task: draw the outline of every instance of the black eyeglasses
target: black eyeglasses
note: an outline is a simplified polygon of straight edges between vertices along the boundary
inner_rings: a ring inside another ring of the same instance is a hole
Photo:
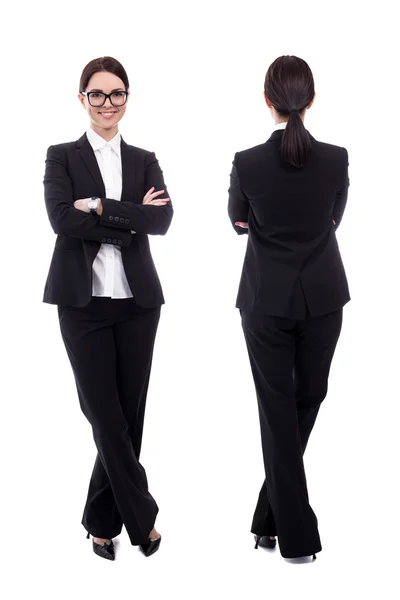
[[[110,94],[106,94],[101,92],[87,92],[81,91],[80,93],[88,97],[89,104],[95,107],[99,107],[103,106],[107,98],[109,98],[112,105],[115,106],[121,106],[125,104],[127,99],[128,92],[120,90],[122,91],[115,91]]]

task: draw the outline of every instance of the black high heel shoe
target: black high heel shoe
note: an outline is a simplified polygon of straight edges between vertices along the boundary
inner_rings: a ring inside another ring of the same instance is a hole
[[[99,556],[106,559],[111,560],[115,560],[115,550],[114,546],[113,541],[107,542],[103,544],[96,543],[93,539],[93,551]],[[90,535],[88,531],[86,538],[89,539]]]
[[[254,538],[256,542],[255,547],[255,549],[258,549],[258,546],[272,549],[276,547],[276,538],[272,540],[269,536],[261,536],[255,535]]]
[[[153,540],[149,538],[145,543],[140,545],[141,552],[142,551],[145,555],[146,556],[150,556],[155,553],[158,549],[160,545],[161,540],[161,536],[158,538]]]

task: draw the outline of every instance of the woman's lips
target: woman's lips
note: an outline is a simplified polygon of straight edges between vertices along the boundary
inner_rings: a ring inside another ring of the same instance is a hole
[[[100,113],[103,117],[103,118],[107,119],[111,119],[112,118],[114,114],[117,114],[114,112],[107,112],[109,113],[105,112],[100,112],[99,115]]]

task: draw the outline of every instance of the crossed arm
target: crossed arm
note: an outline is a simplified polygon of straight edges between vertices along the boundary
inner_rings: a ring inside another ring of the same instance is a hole
[[[347,201],[348,194],[348,190],[350,183],[348,172],[349,163],[347,150],[343,147],[343,160],[344,162],[342,171],[343,173],[342,180],[341,184],[339,188],[336,192],[336,199],[334,204],[333,213],[333,218],[335,226],[335,231],[338,229],[344,213]]]
[[[131,229],[137,233],[152,234],[165,234],[169,227],[173,213],[171,203],[165,199],[166,205],[128,203],[106,198],[102,198],[102,215],[92,215],[82,208],[77,208],[74,203],[72,182],[67,170],[67,163],[65,152],[58,146],[50,146],[47,151],[45,165],[44,186],[45,204],[49,220],[55,233],[103,243],[104,238],[110,238],[110,227],[118,229],[118,237],[121,246],[129,246],[132,238]],[[145,172],[145,186],[165,189],[162,172],[154,153],[149,153],[148,161]]]
[[[237,159],[237,153],[236,153],[232,164],[232,168],[230,176],[230,181],[228,207],[228,214],[234,228],[239,235],[241,234],[248,233],[248,224],[249,202],[241,187],[236,163]]]
[[[122,202],[112,199],[107,198],[101,199],[100,222],[104,226],[127,230],[131,231],[133,229],[136,234],[164,235],[169,228],[173,214],[173,210],[172,205],[168,197],[160,197],[161,194],[167,196],[167,190],[165,185],[161,168],[154,152],[149,153],[148,161],[145,168],[145,190],[148,190],[142,204]],[[161,191],[151,193],[152,189]]]
[[[239,234],[248,233],[248,222],[249,202],[241,187],[236,162],[236,153],[235,155],[230,176],[230,182],[228,208],[228,213],[235,231]],[[347,150],[344,148],[343,158],[344,164],[342,182],[336,193],[336,198],[333,210],[333,223],[336,231],[339,226],[343,216],[347,201],[348,194],[348,190],[350,183],[348,173],[348,169],[349,163]]]

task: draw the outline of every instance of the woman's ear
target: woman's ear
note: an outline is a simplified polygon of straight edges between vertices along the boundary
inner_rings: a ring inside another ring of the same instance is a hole
[[[77,95],[80,102],[85,110],[86,110],[85,102],[84,97],[81,93],[78,93]]]
[[[316,94],[315,92],[313,98],[307,107],[308,110],[312,105],[315,99],[316,95]]]
[[[269,108],[272,108],[272,104],[271,104],[264,91],[264,98],[266,103]]]

